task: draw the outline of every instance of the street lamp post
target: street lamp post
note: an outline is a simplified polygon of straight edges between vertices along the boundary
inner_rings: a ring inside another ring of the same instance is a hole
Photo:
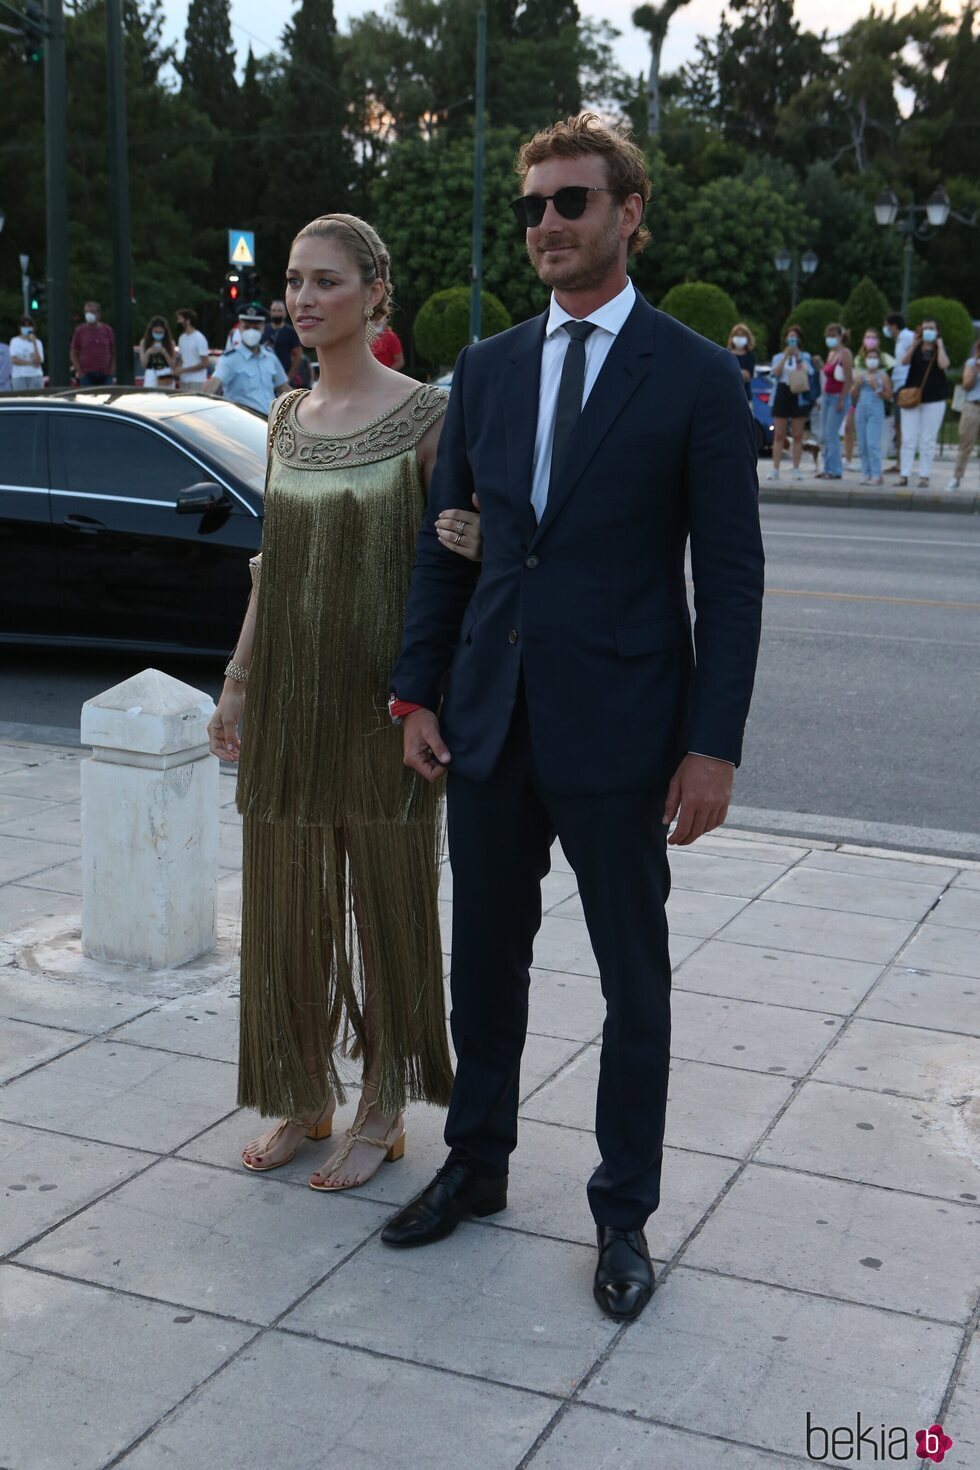
[[[874,209],[876,222],[883,227],[894,227],[905,236],[903,255],[902,316],[906,315],[910,296],[911,267],[913,255],[913,238],[927,239],[945,225],[950,216],[962,223],[976,228],[976,212],[969,218],[952,209],[950,200],[944,188],[939,184],[924,206],[910,202],[905,208],[904,218],[899,217],[901,209],[900,203],[894,191],[886,190],[875,200]],[[926,215],[925,221],[917,222],[916,215]]]
[[[784,247],[780,247],[774,258],[774,264],[781,273],[791,269],[791,313],[797,309],[799,270],[808,276],[814,273],[819,263],[819,259],[815,252],[808,248],[799,258]]]

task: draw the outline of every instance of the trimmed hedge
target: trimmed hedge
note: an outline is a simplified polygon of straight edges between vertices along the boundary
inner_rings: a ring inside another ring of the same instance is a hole
[[[969,355],[975,338],[971,317],[966,307],[957,300],[940,296],[927,296],[910,301],[907,314],[908,326],[915,328],[927,317],[935,318],[953,367],[960,367]]]
[[[852,290],[843,308],[842,319],[850,334],[850,347],[854,353],[859,352],[865,332],[870,329],[876,330],[880,336],[885,317],[889,310],[887,301],[883,294],[870,278],[864,277]],[[887,346],[887,342],[882,342],[883,347]]]
[[[416,350],[423,359],[436,369],[451,367],[462,349],[470,340],[470,289],[464,285],[437,291],[422,305],[415,319],[413,333]],[[511,326],[510,315],[497,296],[484,290],[481,294],[482,308],[482,336],[490,337]]]
[[[720,345],[726,345],[733,324],[741,318],[731,297],[720,287],[704,282],[689,282],[674,286],[659,303],[659,308],[703,336]]]

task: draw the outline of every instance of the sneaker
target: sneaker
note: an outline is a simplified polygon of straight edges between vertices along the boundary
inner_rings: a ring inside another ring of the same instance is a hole
[[[919,476],[918,487],[924,489],[929,488],[930,481],[928,477]]]
[[[804,476],[800,468],[795,468],[792,473],[792,479],[796,482],[801,482],[804,480]]]
[[[779,469],[772,469],[767,477],[770,482],[779,481],[780,478]]]
[[[960,487],[960,480],[954,477],[949,480],[945,488],[948,491],[957,491]]]

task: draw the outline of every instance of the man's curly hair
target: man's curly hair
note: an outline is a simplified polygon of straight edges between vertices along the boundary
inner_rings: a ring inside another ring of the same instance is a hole
[[[541,130],[519,149],[515,166],[522,188],[531,167],[551,157],[571,158],[595,155],[605,159],[608,186],[621,203],[631,194],[640,194],[645,209],[652,192],[643,154],[632,138],[628,126],[608,127],[596,113],[585,111]],[[629,254],[637,254],[645,248],[652,236],[642,221],[628,240]]]

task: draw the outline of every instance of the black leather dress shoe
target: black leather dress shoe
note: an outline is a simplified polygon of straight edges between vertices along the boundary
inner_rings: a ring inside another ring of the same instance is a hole
[[[639,1316],[652,1295],[655,1277],[643,1229],[626,1230],[598,1224],[597,1231],[599,1258],[594,1280],[593,1293],[598,1304],[607,1315],[618,1320],[632,1320]]]
[[[422,1246],[448,1236],[466,1216],[481,1218],[504,1210],[507,1202],[507,1176],[488,1178],[477,1176],[467,1164],[460,1162],[444,1165],[425,1189],[391,1219],[382,1232],[381,1239],[386,1245],[398,1247]]]

